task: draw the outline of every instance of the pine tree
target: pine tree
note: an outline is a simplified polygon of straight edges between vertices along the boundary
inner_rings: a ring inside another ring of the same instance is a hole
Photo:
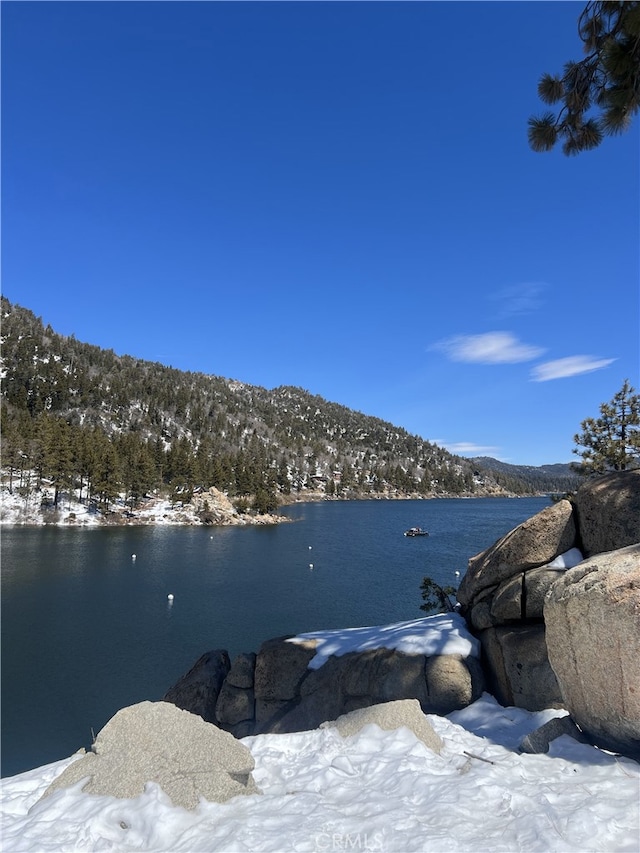
[[[280,459],[277,471],[277,484],[281,493],[287,495],[291,494],[291,483],[289,477],[289,472],[286,458],[283,453]]]
[[[260,485],[256,490],[253,502],[253,507],[254,511],[260,514],[267,514],[272,512],[278,508],[278,499],[274,492]]]
[[[599,146],[605,136],[622,133],[630,127],[633,117],[640,107],[640,2],[628,0],[625,2],[589,2],[578,19],[578,32],[584,46],[585,57],[579,62],[567,62],[561,75],[543,74],[538,85],[538,96],[547,105],[560,105],[557,113],[549,111],[542,116],[529,118],[529,143],[535,152],[550,151],[560,140],[564,154],[571,155]]]
[[[579,446],[572,451],[583,459],[580,467],[581,473],[603,473],[610,470],[621,471],[637,467],[640,456],[640,395],[634,393],[635,389],[625,380],[622,387],[609,403],[600,405],[601,418],[588,418],[581,423],[582,432],[574,436],[574,441]]]
[[[152,449],[133,432],[122,437],[118,443],[119,455],[122,461],[123,483],[126,493],[126,497],[132,509],[144,494],[152,489],[155,484],[155,467]]]
[[[423,603],[419,608],[428,613],[454,612],[455,608],[455,603],[456,589],[449,585],[441,586],[430,577],[425,576],[420,586]]]
[[[71,487],[73,465],[71,428],[63,419],[47,416],[42,419],[44,452],[43,470],[45,475],[50,478],[54,487],[54,507],[58,506],[60,491]]]
[[[102,434],[97,434],[101,437],[100,446],[96,448],[96,453],[94,473],[92,480],[92,494],[96,495],[100,503],[107,509],[111,503],[117,499],[121,486],[121,468],[117,453],[112,443]]]

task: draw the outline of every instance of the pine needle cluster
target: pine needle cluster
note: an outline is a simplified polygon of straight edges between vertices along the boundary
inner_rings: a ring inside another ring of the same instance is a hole
[[[578,19],[578,30],[585,54],[583,60],[566,62],[562,75],[543,74],[538,85],[538,96],[548,106],[559,105],[557,109],[529,119],[528,137],[531,148],[536,152],[550,151],[560,141],[565,155],[575,155],[582,151],[596,148],[606,136],[619,134],[629,129],[634,115],[640,107],[640,3],[635,0],[620,2],[589,2]]]

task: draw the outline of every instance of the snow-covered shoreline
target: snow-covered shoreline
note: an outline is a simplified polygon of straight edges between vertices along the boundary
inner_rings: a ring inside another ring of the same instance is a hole
[[[543,851],[637,851],[639,842],[640,764],[564,737],[553,741],[548,755],[520,754],[517,748],[523,736],[564,711],[550,710],[534,713],[500,706],[487,693],[474,704],[447,717],[427,716],[444,745],[440,755],[430,751],[408,728],[386,731],[372,724],[344,739],[332,728],[282,735],[260,735],[243,739],[255,759],[254,779],[263,793],[237,797],[223,804],[202,801],[193,812],[175,806],[155,783],[148,784],[144,793],[130,801],[81,793],[82,782],[39,801],[45,789],[77,756],[3,780],[0,816],[3,853],[112,850],[179,851],[295,853],[348,850],[394,853],[461,851],[504,853]]]
[[[52,526],[90,528],[152,525],[163,526],[245,526],[278,524],[290,521],[288,517],[279,513],[266,514],[242,513],[237,511],[223,493],[211,489],[185,504],[174,504],[167,498],[149,496],[132,512],[121,497],[107,512],[90,506],[65,493],[59,500],[57,508],[42,506],[43,495],[52,494],[52,489],[32,494],[27,500],[16,491],[2,485],[0,489],[0,527],[33,527]],[[217,517],[215,521],[204,521],[200,516],[203,494],[205,498],[213,493],[215,497],[210,503],[215,510]],[[285,502],[283,506],[298,503],[310,503],[329,500],[324,494],[311,492]],[[371,500],[432,500],[424,495],[370,497]],[[469,495],[452,496],[462,499],[474,499]]]
[[[151,525],[182,526],[203,526],[208,523],[230,526],[277,524],[287,520],[284,516],[272,514],[260,515],[241,513],[236,510],[226,496],[213,489],[186,503],[175,504],[163,497],[149,496],[132,512],[121,498],[113,504],[107,512],[80,501],[76,497],[65,493],[60,497],[56,508],[47,505],[46,501],[53,493],[52,489],[35,492],[27,498],[6,487],[0,488],[0,526],[13,527],[33,527],[52,526],[90,528]],[[200,515],[205,501],[210,512],[214,513],[215,521],[211,522],[203,521]]]

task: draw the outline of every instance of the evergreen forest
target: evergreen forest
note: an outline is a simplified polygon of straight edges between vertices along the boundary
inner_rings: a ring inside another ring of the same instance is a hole
[[[262,512],[272,511],[282,502],[312,493],[334,498],[508,494],[520,495],[571,491],[579,477],[566,465],[532,468],[509,466],[486,459],[467,460],[385,421],[333,403],[297,387],[282,386],[270,390],[223,377],[183,371],[100,348],[57,333],[31,311],[2,299],[2,364],[1,427],[4,485],[23,493],[39,489],[45,479],[53,488],[53,504],[62,492],[75,489],[81,500],[105,508],[122,497],[133,508],[147,493],[165,494],[175,501],[187,501],[196,489],[215,487],[229,495],[237,506]]]

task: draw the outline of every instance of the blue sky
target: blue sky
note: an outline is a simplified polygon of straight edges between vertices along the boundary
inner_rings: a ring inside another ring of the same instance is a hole
[[[582,3],[206,2],[3,2],[2,7],[2,63],[3,293],[64,334],[125,354],[264,386],[292,385],[386,420],[465,455],[488,454],[520,465],[570,461],[579,423],[615,394],[626,377],[638,387],[639,127],[575,158],[531,152],[526,137],[528,116],[545,111],[535,94],[538,77],[582,55],[575,25]]]

